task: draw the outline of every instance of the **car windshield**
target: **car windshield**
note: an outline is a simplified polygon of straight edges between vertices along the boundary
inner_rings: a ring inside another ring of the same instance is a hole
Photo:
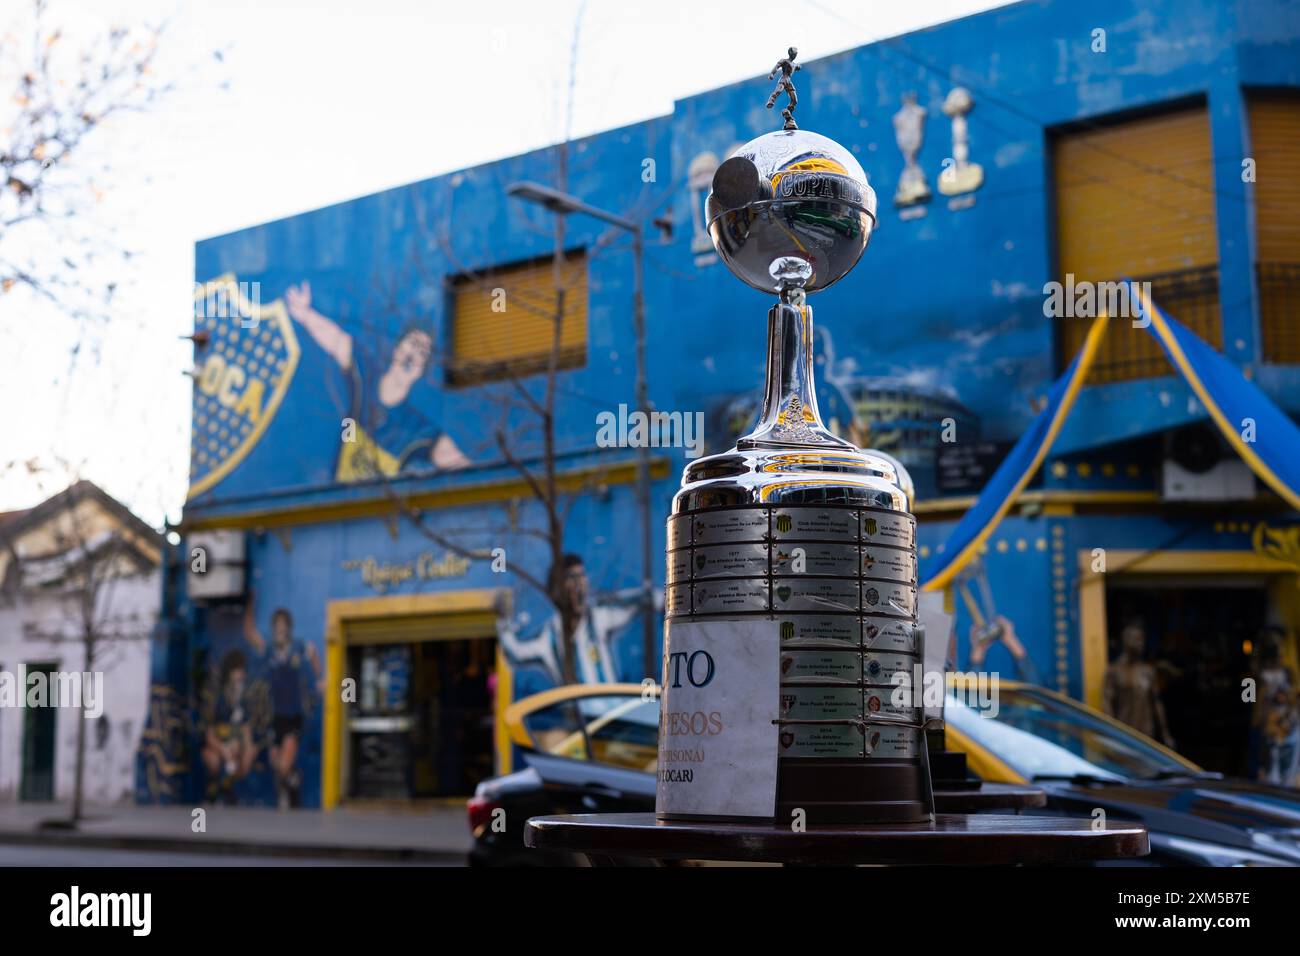
[[[945,721],[1026,778],[1092,776],[1106,779],[1153,778],[1162,774],[1195,772],[1195,767],[1163,752],[1138,735],[1104,720],[1078,705],[1026,688],[1010,688],[1000,687],[995,717],[974,709],[950,693],[945,706]]]
[[[567,700],[532,712],[523,719],[525,727],[538,749],[557,755],[653,772],[657,760],[658,699],[623,695],[601,695]]]

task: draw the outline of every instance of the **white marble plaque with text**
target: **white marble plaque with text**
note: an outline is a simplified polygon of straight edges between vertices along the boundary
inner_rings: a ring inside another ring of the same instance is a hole
[[[661,815],[684,815],[773,819],[775,812],[779,700],[779,627],[765,616],[701,621],[668,620],[666,627],[660,722],[656,812]]]

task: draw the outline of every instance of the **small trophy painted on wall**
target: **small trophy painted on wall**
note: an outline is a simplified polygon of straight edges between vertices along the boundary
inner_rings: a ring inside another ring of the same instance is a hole
[[[974,100],[969,91],[962,87],[956,87],[950,91],[943,104],[943,112],[952,119],[952,156],[944,161],[944,168],[939,177],[939,191],[945,195],[954,197],[974,192],[983,183],[983,168],[969,159],[969,134],[966,116],[974,106]],[[959,199],[949,203],[950,208],[964,208],[974,203],[974,196],[963,201]]]
[[[923,170],[917,160],[924,138],[924,123],[929,111],[918,104],[915,92],[907,92],[902,97],[903,106],[893,115],[896,143],[904,158],[904,166],[899,178],[894,197],[895,206],[900,207],[900,219],[918,218],[925,215],[924,205],[932,196]]]

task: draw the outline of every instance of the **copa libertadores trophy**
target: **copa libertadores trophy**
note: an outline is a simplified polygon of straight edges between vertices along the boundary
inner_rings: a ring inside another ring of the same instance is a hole
[[[920,712],[895,695],[894,673],[912,673],[921,651],[916,619],[915,523],[908,501],[909,478],[891,457],[859,449],[826,429],[819,416],[813,377],[812,313],[805,297],[838,281],[858,263],[875,224],[876,196],[852,153],[824,136],[798,129],[793,116],[794,48],[772,72],[781,75],[768,107],[787,92],[784,127],[748,142],[716,170],[706,208],[712,242],[730,271],[747,284],[778,299],[769,311],[766,389],[759,425],[729,451],[697,460],[687,467],[668,522],[666,618],[656,811],[661,818],[788,820],[818,823],[925,820],[932,807]]]

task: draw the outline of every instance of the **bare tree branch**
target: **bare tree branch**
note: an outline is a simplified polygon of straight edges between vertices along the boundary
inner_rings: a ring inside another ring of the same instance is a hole
[[[98,235],[93,209],[106,194],[102,181],[113,172],[86,144],[120,115],[147,112],[178,88],[177,80],[161,76],[155,63],[168,23],[115,26],[85,41],[69,39],[52,18],[47,0],[33,0],[30,37],[0,36],[0,297],[21,285],[78,319],[105,319],[119,282],[115,269],[97,267],[102,263],[129,261],[133,252],[118,247],[109,235]]]

